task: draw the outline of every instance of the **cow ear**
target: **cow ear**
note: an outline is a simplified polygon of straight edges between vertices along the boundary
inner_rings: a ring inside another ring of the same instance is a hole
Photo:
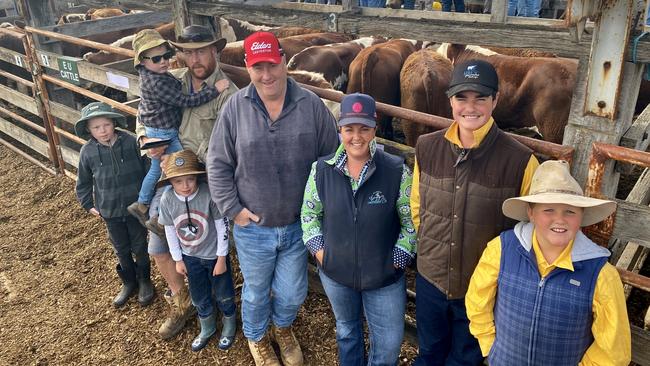
[[[92,18],[93,17],[89,14],[85,14],[84,18],[87,22],[87,20],[91,20]]]

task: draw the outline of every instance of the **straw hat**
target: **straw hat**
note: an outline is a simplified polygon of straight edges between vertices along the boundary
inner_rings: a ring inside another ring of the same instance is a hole
[[[87,128],[87,124],[90,119],[98,117],[104,117],[112,119],[117,127],[127,128],[126,118],[121,114],[117,112],[108,104],[101,102],[92,102],[81,109],[81,117],[75,124],[74,129],[77,136],[87,140],[91,138],[91,135]]]
[[[171,178],[189,175],[194,175],[205,174],[205,171],[199,162],[195,153],[190,150],[183,150],[172,153],[165,161],[164,171],[167,173],[162,175],[156,186],[157,187],[164,185]]]
[[[616,203],[612,201],[585,197],[582,188],[570,174],[568,162],[562,161],[546,161],[540,165],[533,176],[529,195],[525,196],[507,199],[503,204],[502,208],[504,215],[519,221],[528,221],[527,209],[530,203],[565,204],[583,208],[583,216],[581,226],[588,226],[600,222],[612,214],[616,209]]]
[[[148,50],[162,45],[167,44],[169,49],[171,49],[169,42],[162,37],[159,32],[153,29],[144,29],[137,33],[134,37],[132,43],[132,47],[135,53],[134,58],[134,67],[139,65],[141,62],[140,58],[142,53]]]

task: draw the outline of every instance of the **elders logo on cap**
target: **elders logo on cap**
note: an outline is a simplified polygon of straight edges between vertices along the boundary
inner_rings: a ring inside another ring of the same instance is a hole
[[[281,63],[283,54],[278,40],[275,35],[269,32],[257,32],[252,34],[244,40],[245,58],[246,66],[250,67],[260,62],[270,62],[276,64]]]

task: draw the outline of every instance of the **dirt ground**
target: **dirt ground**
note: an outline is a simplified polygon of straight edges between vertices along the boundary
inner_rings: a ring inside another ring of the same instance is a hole
[[[54,177],[6,148],[0,144],[0,274],[0,365],[154,365],[167,364],[222,365],[254,365],[244,338],[239,330],[233,349],[225,352],[218,350],[214,340],[202,352],[192,353],[189,344],[200,329],[194,321],[170,342],[158,338],[157,330],[167,311],[167,304],[163,301],[164,281],[153,266],[152,271],[157,294],[154,304],[143,308],[133,298],[123,309],[115,309],[110,302],[120,287],[114,270],[115,260],[102,222],[83,211],[75,201],[73,180],[65,177]],[[337,358],[333,316],[326,298],[311,292],[294,325],[308,365],[335,365]],[[404,344],[399,364],[410,364],[416,352],[415,347]],[[238,300],[242,280],[239,271],[235,267],[235,278]]]

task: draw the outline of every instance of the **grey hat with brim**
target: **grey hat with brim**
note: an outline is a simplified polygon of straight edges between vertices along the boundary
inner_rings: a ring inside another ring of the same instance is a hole
[[[461,92],[468,91],[473,91],[478,93],[483,96],[488,96],[494,94],[495,90],[492,88],[481,84],[471,83],[462,84],[456,85],[450,88],[446,91],[446,95],[450,98],[457,94]]]
[[[81,118],[76,122],[74,127],[76,135],[84,139],[89,140],[92,136],[86,127],[89,120],[98,117],[103,117],[111,119],[115,122],[116,126],[123,128],[127,128],[127,125],[125,116],[116,112],[107,104],[100,102],[93,102],[81,109]]]
[[[221,52],[224,49],[227,41],[223,38],[217,40],[206,42],[185,42],[187,43],[168,41],[175,47],[181,49],[198,49],[213,45],[217,48],[217,52]]]

